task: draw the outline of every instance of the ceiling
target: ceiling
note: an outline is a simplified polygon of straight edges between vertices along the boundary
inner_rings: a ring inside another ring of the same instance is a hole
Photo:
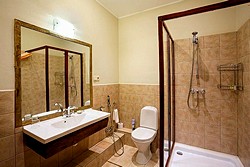
[[[99,3],[110,12],[115,16],[118,18],[120,18],[131,15],[147,10],[153,9],[159,7],[168,5],[180,2],[185,0],[95,0]]]

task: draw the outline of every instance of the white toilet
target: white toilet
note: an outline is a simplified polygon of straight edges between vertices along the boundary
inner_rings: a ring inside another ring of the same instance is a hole
[[[158,112],[156,108],[151,106],[146,106],[141,109],[140,120],[140,127],[137,128],[132,132],[131,137],[135,144],[138,149],[138,152],[136,158],[136,162],[140,164],[145,164],[151,159],[152,155],[151,151],[150,150],[150,145],[151,143],[154,139],[157,133],[158,127]]]

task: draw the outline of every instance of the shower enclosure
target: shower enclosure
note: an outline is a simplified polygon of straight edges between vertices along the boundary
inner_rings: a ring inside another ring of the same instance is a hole
[[[61,103],[64,107],[73,106],[84,106],[84,99],[83,92],[85,86],[84,82],[84,54],[70,50],[65,49],[46,45],[32,49],[26,50],[25,53],[29,53],[31,55],[29,57],[22,59],[21,64],[22,68],[21,68],[23,77],[22,78],[22,90],[24,90],[22,94],[23,98],[22,103],[23,115],[28,114],[35,114],[33,110],[42,112],[43,111],[48,111],[55,110],[58,108],[53,104],[57,103]],[[34,98],[25,98],[28,96],[32,96]]]
[[[182,54],[183,57],[176,57],[181,55],[176,54],[177,50],[177,42],[172,37],[165,21],[172,19],[180,18],[184,16],[188,16],[231,7],[250,2],[246,0],[230,0],[222,2],[181,12],[175,13],[158,17],[158,30],[159,52],[159,70],[160,92],[160,138],[159,143],[160,167],[169,166],[176,139],[178,139],[178,132],[176,132],[176,122],[175,118],[177,115],[176,113],[180,112],[178,107],[181,105],[186,107],[190,106],[191,110],[199,111],[198,105],[199,101],[199,98],[203,98],[207,92],[204,88],[202,84],[197,84],[192,81],[195,80],[203,80],[203,82],[208,82],[208,78],[206,78],[209,74],[204,73],[206,69],[201,68],[204,64],[201,65],[201,63],[198,51],[199,45],[199,40],[198,33],[190,31],[188,43],[192,42],[193,52],[189,52],[189,48],[187,49],[188,53]],[[186,68],[182,68],[187,73],[189,74],[181,75],[187,78],[180,77],[180,75],[176,75],[176,71],[177,67],[175,67],[178,59],[186,59],[188,55],[192,55],[191,65],[192,66],[191,71]],[[186,97],[178,97],[175,95],[183,93],[178,92],[176,85],[177,81],[180,85],[182,81],[190,82],[188,89],[185,93]],[[205,122],[205,116],[204,112],[211,117],[206,117],[208,123],[213,114],[209,115],[209,110],[205,110],[199,113],[193,117],[198,117],[200,113],[201,113]],[[217,89],[217,82],[211,86],[209,91]],[[182,121],[186,124],[181,127],[185,128],[189,121]],[[202,129],[200,133],[205,134],[205,129]],[[218,126],[219,128],[229,128],[224,125],[226,127]],[[206,109],[205,99],[202,103],[205,105],[205,109]],[[204,128],[207,124],[203,122]],[[245,126],[240,124],[237,126]],[[214,138],[210,138],[215,142]],[[221,115],[221,119],[224,120],[224,119]],[[196,29],[192,30],[196,32]],[[229,102],[227,105],[231,105]],[[220,104],[216,105],[220,107]],[[191,129],[185,129],[186,131]],[[246,154],[245,157],[249,157]],[[226,98],[223,102],[227,100]],[[215,71],[216,75],[217,71]]]

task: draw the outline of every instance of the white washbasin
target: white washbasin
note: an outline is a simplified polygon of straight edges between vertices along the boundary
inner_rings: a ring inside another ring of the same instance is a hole
[[[23,126],[23,132],[28,135],[34,138],[40,142],[44,144],[48,143],[54,140],[73,132],[92,124],[109,117],[110,113],[95,110],[91,109],[87,109],[82,112],[82,114],[72,114],[71,117],[65,118],[67,117],[62,117],[62,116],[51,119],[37,123],[29,125]]]
[[[82,120],[83,122],[85,118],[85,121],[89,120],[89,119],[94,117],[90,115],[86,116],[86,113],[81,113],[83,114],[78,115],[80,114],[76,115],[78,114],[73,114],[72,116],[67,118],[63,117],[62,116],[62,120],[58,120],[58,121],[51,124],[52,127],[63,129],[64,128],[68,128],[76,126],[80,124],[81,124]]]

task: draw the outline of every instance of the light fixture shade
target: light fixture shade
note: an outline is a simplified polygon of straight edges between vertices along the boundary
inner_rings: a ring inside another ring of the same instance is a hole
[[[59,18],[55,18],[53,21],[53,30],[57,33],[64,36],[69,37],[74,37],[75,35],[75,29],[73,25],[74,24],[69,23],[69,22]]]

